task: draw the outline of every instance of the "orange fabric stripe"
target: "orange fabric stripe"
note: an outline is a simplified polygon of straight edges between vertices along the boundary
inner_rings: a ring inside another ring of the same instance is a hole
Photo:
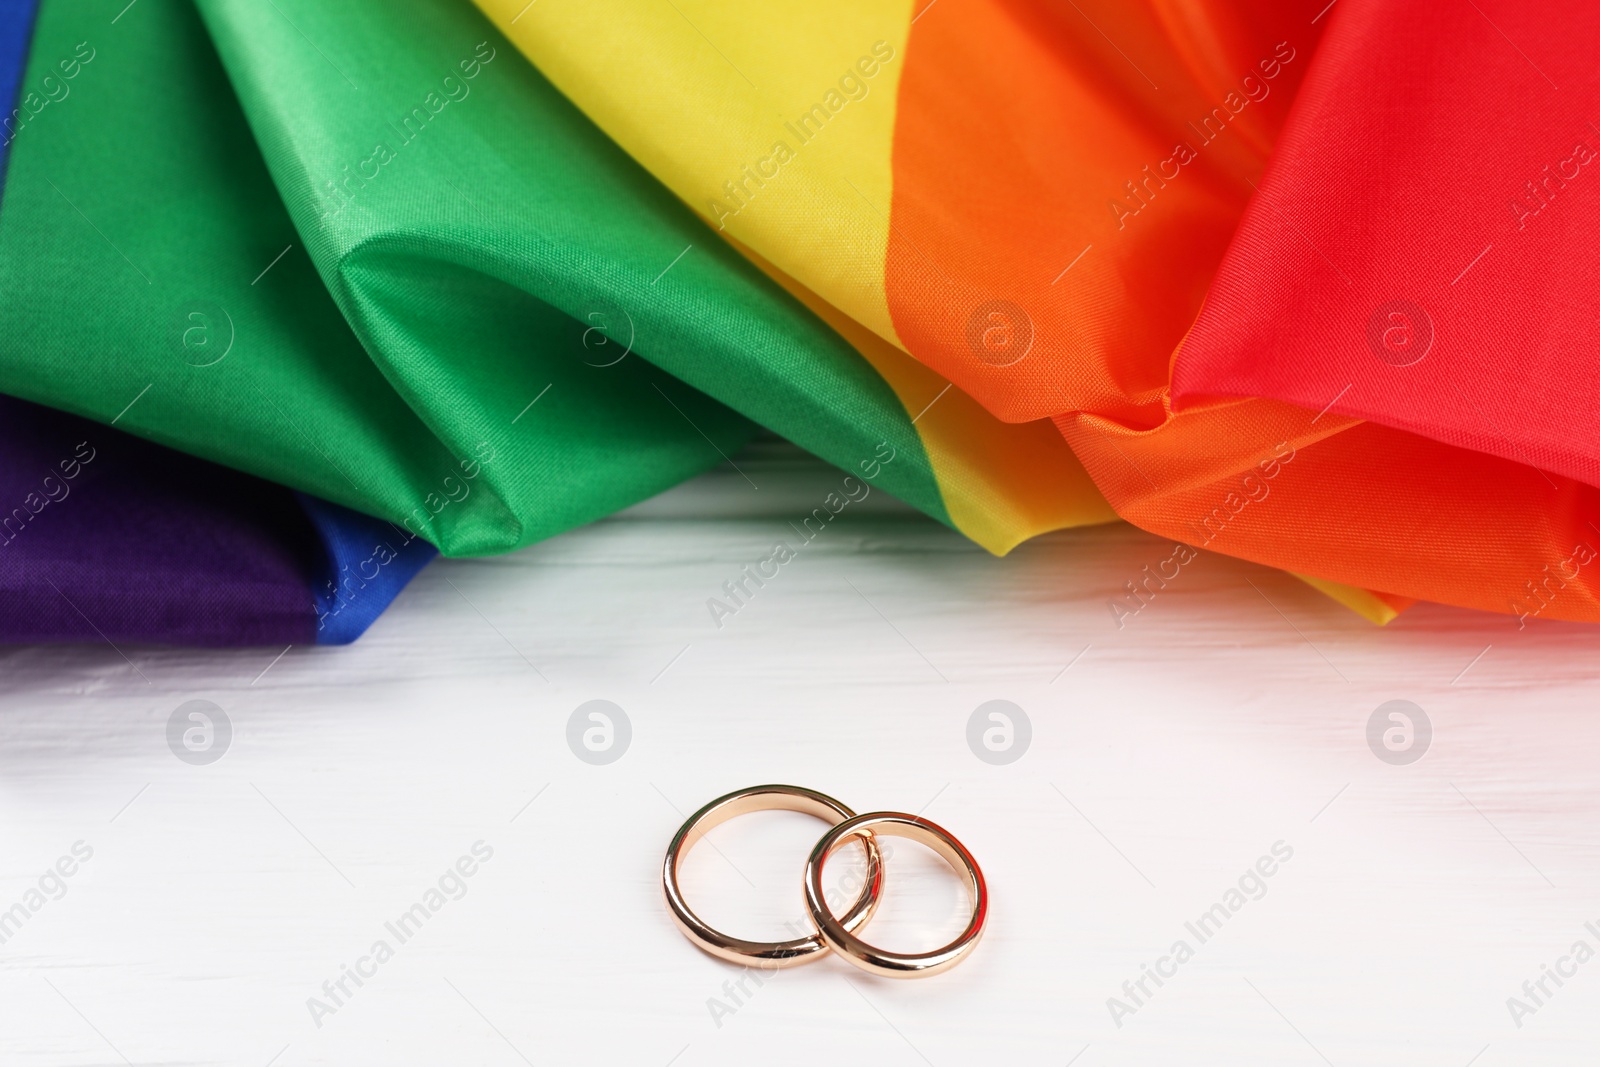
[[[908,39],[897,116],[886,290],[894,328],[908,350],[1008,421],[1050,415],[1118,514],[1159,534],[1319,579],[1388,592],[1375,599],[1397,608],[1409,597],[1553,618],[1600,620],[1593,570],[1572,566],[1600,541],[1580,516],[1597,513],[1594,489],[1553,484],[1532,468],[1379,427],[1266,401],[1246,401],[1172,415],[1167,402],[1170,361],[1197,311],[1312,52],[1317,3],[1267,3],[1262,0],[1083,0],[1047,9],[1028,0],[955,0],[923,10]]]
[[[1253,19],[1249,33],[1220,38],[1214,22],[1238,4],[1183,5],[1090,0],[1045,10],[1028,0],[966,0],[931,7],[912,27],[903,69],[894,148],[894,195],[886,281],[895,329],[909,351],[972,393],[1004,419],[1019,421],[1083,409],[1146,428],[1160,423],[1171,350],[1192,322],[1303,71],[1315,30],[1284,4]],[[986,350],[980,338],[995,300],[1012,305],[1010,326],[1031,334],[1031,346]],[[1172,9],[1200,6],[1206,13],[1173,33],[1197,38],[1180,48],[1168,31]],[[1261,100],[1247,100],[1236,116],[1223,105],[1251,72]],[[1187,123],[1206,133],[1213,107],[1223,107],[1228,123],[1206,143]],[[1187,140],[1195,157],[1180,165],[1174,149]]]
[[[935,372],[847,316],[762,257],[730,237],[725,239],[843,336],[885,380],[898,397],[921,438],[951,522],[961,532],[996,555],[1003,555],[1026,539],[1053,530],[1118,520],[1060,433],[1046,420],[1017,424],[1003,422]]]

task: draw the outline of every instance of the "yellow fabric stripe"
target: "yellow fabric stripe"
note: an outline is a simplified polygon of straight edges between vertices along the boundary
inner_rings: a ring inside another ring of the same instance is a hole
[[[540,70],[618,143],[699,213],[769,259],[783,262],[800,281],[880,336],[897,344],[884,289],[896,96],[911,19],[911,0],[764,0],[758,5],[692,0],[475,0],[482,9]]]
[[[860,325],[738,241],[729,239],[737,249],[814,312],[862,354],[896,394],[920,436],[949,517],[958,530],[995,555],[1004,555],[1024,540],[1055,529],[1119,521],[1057,428],[1048,420],[1017,424],[1002,422],[942,376]]]
[[[1309,585],[1377,625],[1386,625],[1398,617],[1403,607],[1398,609],[1390,604],[1378,593],[1300,574],[1294,575]]]
[[[728,236],[858,349],[888,382],[913,418],[940,397],[916,422],[953,523],[974,540],[1000,555],[1037,532],[1117,518],[1050,423],[1002,424],[966,394],[931,370],[906,356],[889,314],[885,288],[896,98],[912,16],[912,0],[764,0],[760,5],[685,0],[474,0],[545,75],[641,164]],[[1398,613],[1376,594],[1306,577],[1305,581],[1376,623],[1386,623]],[[793,277],[771,267],[781,261]]]

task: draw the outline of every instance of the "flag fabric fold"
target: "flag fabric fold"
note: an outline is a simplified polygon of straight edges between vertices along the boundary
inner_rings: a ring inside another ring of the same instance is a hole
[[[88,641],[221,645],[347,643],[363,632],[435,551],[419,540],[388,549],[396,536],[371,518],[275,486],[134,438],[119,430],[0,395],[0,589],[0,643]],[[0,141],[0,178],[12,143],[49,104],[65,101],[93,46],[83,46],[40,76],[37,87],[19,92],[36,6],[33,0],[9,0],[0,7],[0,100],[15,102]],[[372,557],[382,558],[387,570],[372,566]]]
[[[1600,544],[1594,486],[1600,485],[1600,413],[1586,398],[1600,306],[1600,270],[1591,245],[1599,220],[1600,84],[1589,49],[1600,28],[1600,12],[1588,6],[1492,3],[1464,6],[1343,0],[1329,13],[1327,33],[1255,199],[1246,212],[1174,369],[1174,404],[1195,411],[1247,396],[1266,397],[1392,428],[1406,449],[1374,448],[1371,491],[1415,515],[1412,558],[1449,554],[1462,588],[1457,602],[1520,615],[1595,618],[1592,574],[1582,573]],[[1439,477],[1446,457],[1457,458],[1445,501],[1418,484]],[[1478,535],[1452,547],[1445,528],[1475,523]],[[1387,587],[1411,585],[1400,559]]]
[[[1227,403],[1173,408],[1172,363],[1248,208],[1278,221],[1287,248],[1296,228],[1259,188],[1305,79],[1324,63],[1325,4],[1248,2],[1039,4],[994,0],[913,7],[909,2],[773,4],[759,23],[714,0],[688,1],[639,16],[620,1],[523,9],[511,0],[478,0],[542,71],[690,206],[868,329],[940,373],[1002,420],[1051,418],[1118,515],[1170,538],[1298,572],[1380,619],[1417,597],[1503,612],[1543,565],[1567,557],[1592,501],[1580,486],[1552,491],[1537,469],[1337,411],[1337,388],[1284,403],[1250,389]],[[1600,618],[1600,602],[1584,576],[1547,613],[1556,618]],[[1386,92],[1377,61],[1366,64],[1369,96]],[[1249,346],[1229,348],[1239,365],[1271,358]],[[1439,99],[1417,92],[1406,106],[1439,112]],[[1241,264],[1240,285],[1260,284]]]
[[[203,500],[168,487],[151,539],[183,539],[183,515],[244,556],[270,596],[203,589],[201,564],[158,611],[116,625],[116,634],[207,644],[246,640],[347,642],[360,634],[430,557],[512,551],[628,506],[725,460],[764,426],[1001,553],[1044,531],[1122,518],[1178,542],[1283,568],[1379,623],[1420,599],[1543,618],[1600,619],[1591,570],[1600,443],[1592,412],[1570,398],[1596,307],[1584,173],[1600,148],[1595,77],[1552,9],[1268,1],[772,0],[758,15],[722,0],[527,5],[519,1],[140,0],[0,0],[0,87],[17,100],[0,149],[0,391],[62,412],[10,401],[41,440],[104,433],[128,463],[96,466],[96,494],[150,494],[161,464],[202,471]],[[1503,119],[1507,134],[1486,147],[1460,135],[1457,104]],[[138,577],[105,583],[96,613],[140,600]],[[17,440],[11,488],[25,495],[38,448]],[[92,550],[88,542],[27,567],[46,577]],[[66,527],[90,507],[40,514]]]
[[[14,399],[0,396],[0,618],[0,644],[54,642],[214,646],[347,643],[359,637],[436,551],[421,540],[406,543],[384,523],[243,474],[144,441],[110,427]]]
[[[533,71],[470,4],[436,0],[411,5],[200,2],[152,0],[116,23],[117,49],[101,50],[80,81],[73,118],[21,144],[0,223],[0,281],[25,298],[3,312],[17,352],[0,367],[0,388],[108,421],[147,383],[155,384],[119,426],[382,518],[459,556],[511,550],[619,509],[725,459],[761,423],[852,472],[887,444],[898,456],[881,485],[946,523],[956,514],[997,552],[1047,528],[1113,517],[1067,448],[1037,427],[1014,428],[945,393],[946,381],[895,351],[866,357],[792,293],[721,241]],[[34,65],[109,25],[110,6],[44,2]],[[97,280],[105,304],[63,335],[67,281]],[[916,423],[935,401],[945,443],[954,424],[973,430],[950,457],[928,449]],[[122,352],[110,367],[83,357],[84,349]]]

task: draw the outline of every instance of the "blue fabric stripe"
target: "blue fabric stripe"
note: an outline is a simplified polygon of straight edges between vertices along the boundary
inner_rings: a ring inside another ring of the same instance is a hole
[[[316,579],[312,591],[318,622],[316,644],[347,644],[359,638],[398,595],[405,585],[438,554],[436,547],[387,522],[302,493],[296,494],[322,541],[326,556],[326,572]]]
[[[11,117],[17,105],[20,82],[24,74],[38,0],[0,0],[0,104],[4,105],[0,119]],[[9,153],[12,127],[0,124],[0,180],[2,182]]]
[[[322,571],[312,575],[311,597],[317,619],[316,644],[346,644],[358,639],[393,601],[402,589],[438,553],[435,547],[383,521],[301,493],[294,494],[317,533],[323,549]],[[3,123],[17,107],[39,0],[0,0],[0,155],[0,186],[3,183],[13,127]]]

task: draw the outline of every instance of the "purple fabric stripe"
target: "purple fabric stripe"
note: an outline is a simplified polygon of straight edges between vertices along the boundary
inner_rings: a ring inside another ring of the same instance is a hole
[[[317,629],[310,591],[326,563],[315,532],[293,494],[283,488],[158,446],[107,427],[9,397],[0,397],[0,642],[152,642],[209,646],[310,643]]]
[[[400,541],[401,549],[374,556],[394,538],[387,524],[151,444],[93,423],[0,395],[0,643],[83,641],[216,645],[349,642],[361,634],[436,551],[426,543]],[[37,0],[0,0],[0,104],[9,115],[26,58]],[[9,132],[0,129],[0,177],[9,151]]]

